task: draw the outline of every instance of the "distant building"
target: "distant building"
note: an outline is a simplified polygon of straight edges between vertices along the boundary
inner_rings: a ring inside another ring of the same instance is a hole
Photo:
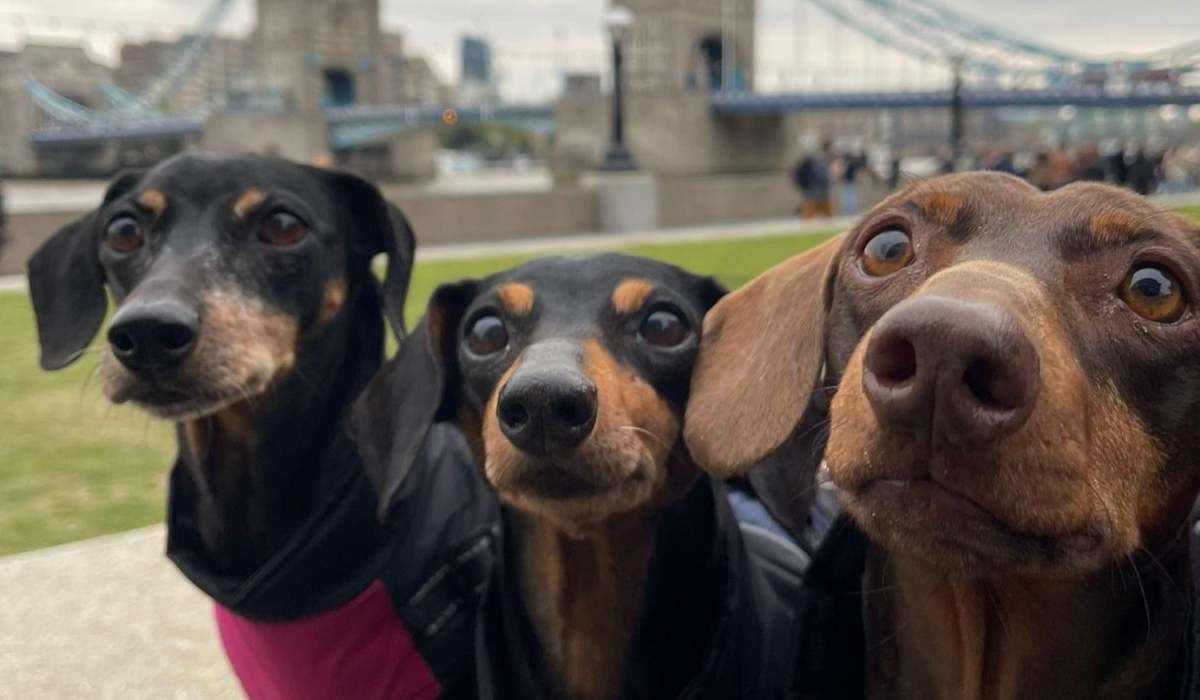
[[[485,39],[477,37],[463,37],[461,44],[461,75],[459,83],[459,100],[466,104],[494,103],[498,101],[498,93],[493,68],[491,46]]]
[[[476,37],[463,37],[461,46],[462,82],[474,81],[479,83],[488,84],[493,82],[491,47],[486,40]]]

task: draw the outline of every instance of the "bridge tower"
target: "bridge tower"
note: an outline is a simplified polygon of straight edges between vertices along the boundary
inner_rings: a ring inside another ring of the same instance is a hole
[[[756,0],[613,0],[613,4],[624,6],[633,12],[635,18],[630,41],[627,47],[627,78],[631,91],[638,92],[706,91],[716,89],[753,90]]]
[[[379,102],[381,81],[378,76],[384,65],[379,0],[256,0],[257,24],[251,41],[254,46],[257,77],[261,88],[280,90],[289,109],[312,113],[326,106],[345,106]]]

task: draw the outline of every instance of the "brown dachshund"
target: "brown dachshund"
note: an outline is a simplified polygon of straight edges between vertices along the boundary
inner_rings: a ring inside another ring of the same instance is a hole
[[[720,303],[708,316],[685,427],[685,441],[698,463],[718,473],[734,475],[799,443],[813,446],[792,469],[809,475],[822,451],[847,513],[872,541],[861,580],[865,690],[854,677],[821,697],[979,699],[1176,697],[1184,683],[1191,590],[1188,543],[1189,514],[1200,486],[1200,229],[1125,192],[1101,185],[1076,185],[1045,195],[1011,175],[967,174],[922,183],[898,193],[864,216],[853,230],[776,267]],[[786,517],[789,502],[805,504],[804,492],[769,489],[764,498]]]

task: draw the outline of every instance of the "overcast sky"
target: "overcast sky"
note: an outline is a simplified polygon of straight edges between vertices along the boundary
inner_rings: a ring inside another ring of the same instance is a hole
[[[554,92],[562,70],[598,70],[605,64],[605,50],[599,24],[607,0],[382,0],[384,26],[403,31],[412,51],[429,57],[445,79],[458,74],[457,41],[464,34],[480,34],[492,40],[505,94],[516,99],[536,99]],[[1200,0],[939,0],[942,4],[1010,31],[1075,52],[1098,54],[1150,52],[1200,38]],[[831,74],[830,63],[836,61],[839,73],[861,72],[864,80],[883,75],[918,80],[920,68],[905,68],[892,55],[868,47],[849,30],[836,28],[818,9],[802,0],[758,0],[759,35],[757,53],[759,85],[764,87],[817,86]],[[85,31],[80,24],[66,22],[56,31],[41,17],[102,18],[90,31],[89,46],[97,58],[111,62],[119,35],[154,36],[173,33],[193,23],[212,0],[5,0],[0,8],[0,45],[10,47],[19,40],[15,17],[26,15],[27,36],[34,40],[52,35],[80,37]],[[238,0],[221,28],[224,33],[245,33],[253,23],[252,0]],[[129,23],[121,28],[112,22]]]

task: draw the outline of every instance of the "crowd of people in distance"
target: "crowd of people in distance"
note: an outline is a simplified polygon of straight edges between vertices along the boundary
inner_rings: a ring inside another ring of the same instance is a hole
[[[1006,148],[978,149],[974,169],[1007,172],[1021,176],[1040,189],[1049,191],[1077,181],[1106,182],[1131,189],[1140,194],[1178,194],[1200,187],[1200,145],[1177,144],[1165,149],[1155,150],[1133,143],[1122,143],[1109,153],[1104,153],[1094,144],[1086,144],[1076,148],[1062,147],[1027,155],[1027,163],[1021,164],[1011,150]]]
[[[1179,194],[1200,189],[1200,143],[1176,144],[1164,149],[1153,149],[1132,142],[1115,144],[1106,152],[1094,143],[1019,153],[1006,146],[980,146],[956,162],[949,146],[937,150],[929,175],[937,175],[966,170],[983,170],[1009,173],[1025,179],[1041,190],[1050,191],[1073,182],[1105,182],[1128,188],[1140,194]],[[862,201],[861,188],[866,183],[885,184],[888,191],[895,191],[902,183],[905,168],[898,157],[890,159],[886,167],[874,169],[862,146],[857,145],[838,151],[830,139],[825,139],[797,162],[792,171],[792,181],[802,198],[798,213],[804,218],[828,217],[834,215],[851,216],[859,213]]]

